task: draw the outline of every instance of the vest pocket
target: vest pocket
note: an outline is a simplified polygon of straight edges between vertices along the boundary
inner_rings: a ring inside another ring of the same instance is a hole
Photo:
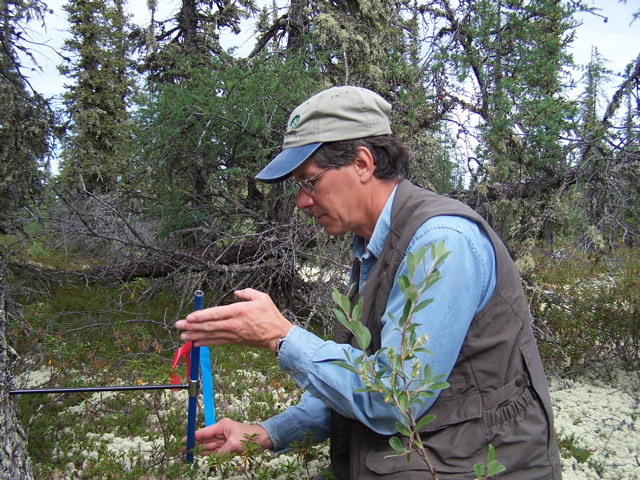
[[[412,478],[421,479],[430,478],[427,476],[428,470],[426,464],[415,452],[411,454],[409,461],[406,456],[394,457],[388,457],[396,452],[389,448],[385,450],[373,450],[368,453],[366,461],[366,467],[377,476],[383,478],[387,475],[394,475],[393,478],[412,479]]]
[[[486,460],[486,453],[483,448],[484,439],[472,433],[481,430],[481,418],[467,421],[453,428],[446,428],[432,432],[421,434],[422,440],[426,447],[428,458],[438,474],[452,474],[469,476],[473,474],[473,464]],[[399,474],[388,478],[417,479],[430,478],[426,464],[414,451],[407,462],[407,456],[388,456],[396,453],[388,444],[388,440],[386,438],[368,452],[366,459],[366,468],[378,475],[391,475],[395,472]],[[407,438],[400,438],[404,445],[408,444]]]
[[[525,388],[521,397],[511,403],[492,412],[485,412],[483,415],[483,421],[486,427],[489,428],[509,422],[520,414],[533,402],[534,398],[533,394],[529,388]]]
[[[492,412],[484,412],[483,419],[486,436],[493,445],[496,452],[496,460],[505,465],[506,469],[499,477],[504,479],[521,478],[532,478],[547,479],[554,478],[552,464],[550,460],[547,442],[549,431],[543,408],[537,396],[531,387],[526,387],[521,396],[509,404],[498,408]],[[523,476],[524,471],[527,476]]]

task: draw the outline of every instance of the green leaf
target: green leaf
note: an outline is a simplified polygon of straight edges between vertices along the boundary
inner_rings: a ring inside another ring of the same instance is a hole
[[[334,287],[332,287],[333,292],[332,293],[332,297],[335,303],[345,312],[350,312],[350,304],[349,300],[347,296],[343,295]]]
[[[396,421],[395,426],[399,433],[407,437],[410,437],[411,435],[410,431],[409,430],[406,426],[399,422],[397,422]]]
[[[507,469],[506,468],[505,466],[496,461],[491,461],[493,462],[490,462],[487,468],[489,477],[493,476]]]
[[[410,299],[407,299],[404,307],[403,314],[402,318],[405,319],[409,318],[411,311],[413,303],[414,302]]]
[[[405,413],[401,412],[401,417],[404,425],[409,425],[410,421],[410,418]]]
[[[447,388],[451,385],[446,382],[442,381],[444,382],[436,382],[428,386],[432,390],[442,390]]]
[[[382,380],[383,376],[390,370],[386,367],[381,367],[377,373],[376,374],[375,379],[375,383],[382,383]]]
[[[360,299],[357,303],[353,310],[351,315],[352,321],[352,322],[357,321],[360,319],[362,312],[363,299]]]
[[[392,360],[390,357],[390,359],[392,362],[392,366],[395,371],[396,371],[398,375],[400,375],[402,370],[403,364],[403,358],[399,355],[394,355]]]
[[[475,464],[474,467],[474,472],[476,476],[476,479],[482,479],[484,475],[486,468],[484,464]]]
[[[408,288],[410,284],[410,280],[408,276],[403,274],[398,279],[398,284],[401,291],[402,292],[403,292]]]
[[[495,459],[495,450],[492,444],[489,444],[488,449],[488,455],[487,476],[489,477],[493,476],[505,470],[507,468],[497,461]]]
[[[417,349],[415,349],[415,353],[425,353],[431,355],[433,355],[433,352],[425,347],[421,347]]]
[[[434,267],[438,267],[449,255],[452,251],[447,251],[445,246],[445,242],[442,241],[436,245],[433,252],[433,257],[435,260]]]
[[[408,322],[406,318],[405,317],[403,327],[407,333],[408,332],[415,331],[420,325],[414,322]],[[416,304],[412,304],[412,308],[414,308]],[[402,331],[402,328],[399,330]]]
[[[341,361],[332,361],[331,364],[344,368],[352,372],[353,373],[359,374],[358,370],[356,368],[349,364],[345,362]]]
[[[409,251],[406,256],[406,260],[407,270],[409,274],[409,276],[413,277],[415,272],[416,267],[419,260],[417,257],[413,252]]]
[[[417,266],[418,263],[424,262],[427,253],[429,249],[429,246],[422,246],[415,252],[414,256],[414,260]]]
[[[353,325],[353,332],[356,338],[358,344],[361,349],[365,351],[369,345],[371,341],[371,334],[369,330],[359,321],[355,322],[354,320]]]
[[[351,358],[348,350],[346,349],[343,350],[343,351],[345,355],[346,359],[349,364],[353,364],[354,362],[351,361]]]
[[[415,305],[418,301],[420,292],[417,285],[413,284],[407,289],[407,290],[404,294],[405,299],[410,300],[412,305]]]
[[[430,288],[440,279],[440,275],[438,270],[434,270],[433,272],[426,277],[422,284],[424,290],[428,290]]]
[[[417,338],[417,336],[414,328],[407,329],[407,333],[409,338],[408,340],[409,350],[412,350],[414,345],[415,345]],[[411,359],[409,358],[414,356],[409,354],[408,355],[407,359]],[[414,325],[416,324],[411,324]]]
[[[370,392],[375,391],[377,390],[372,388],[366,387],[362,387],[353,390],[354,393],[372,393]]]
[[[351,326],[346,316],[343,312],[339,310],[334,308],[332,311],[336,317],[339,322],[346,328],[351,331]]]
[[[404,452],[404,447],[401,442],[397,437],[390,437],[389,442],[390,446],[397,452]]]
[[[417,305],[414,308],[413,312],[414,314],[418,312],[426,307],[435,300],[432,297],[421,302]]]
[[[399,408],[404,412],[408,411],[409,405],[409,400],[407,395],[406,392],[402,391],[398,396],[398,400]]]
[[[431,398],[435,396],[435,394],[433,391],[429,390],[424,390],[419,393],[419,396],[422,397],[427,398]]]
[[[419,419],[419,420],[416,425],[416,429],[419,430],[425,426],[427,424],[435,420],[436,416],[434,415],[428,414],[430,415],[425,415]]]
[[[433,374],[433,372],[432,368],[430,364],[426,364],[424,368],[423,379],[423,381],[427,384],[431,383]]]
[[[339,300],[342,295],[334,285],[332,288],[332,298],[334,302],[338,304],[340,303]]]

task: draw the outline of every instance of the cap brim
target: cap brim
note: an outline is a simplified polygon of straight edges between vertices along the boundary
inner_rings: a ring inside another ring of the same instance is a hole
[[[314,153],[323,143],[311,143],[311,144],[283,149],[280,154],[273,159],[270,163],[257,174],[255,178],[261,182],[269,184],[281,182],[285,180],[291,176],[292,171],[298,167]]]

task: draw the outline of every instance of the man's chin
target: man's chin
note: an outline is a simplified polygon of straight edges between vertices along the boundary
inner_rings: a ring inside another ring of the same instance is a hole
[[[326,233],[331,236],[342,236],[346,234],[347,232],[340,228],[333,227],[329,226],[324,226],[323,224],[323,228]]]

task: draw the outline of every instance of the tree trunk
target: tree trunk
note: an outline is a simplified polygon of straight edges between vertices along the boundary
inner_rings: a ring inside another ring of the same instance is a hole
[[[10,480],[33,480],[32,466],[27,451],[27,438],[19,419],[17,398],[10,396],[9,392],[13,387],[13,377],[11,373],[12,365],[17,355],[7,342],[6,335],[7,320],[5,312],[4,291],[4,265],[0,262],[0,400],[2,408],[0,410],[0,436],[3,440],[3,447],[0,451],[0,478]]]
[[[303,36],[305,32],[305,26],[308,22],[307,16],[303,11],[309,6],[307,0],[292,0],[289,10],[287,31],[288,35],[287,46],[287,51],[292,55],[294,55],[304,48],[304,40]]]

